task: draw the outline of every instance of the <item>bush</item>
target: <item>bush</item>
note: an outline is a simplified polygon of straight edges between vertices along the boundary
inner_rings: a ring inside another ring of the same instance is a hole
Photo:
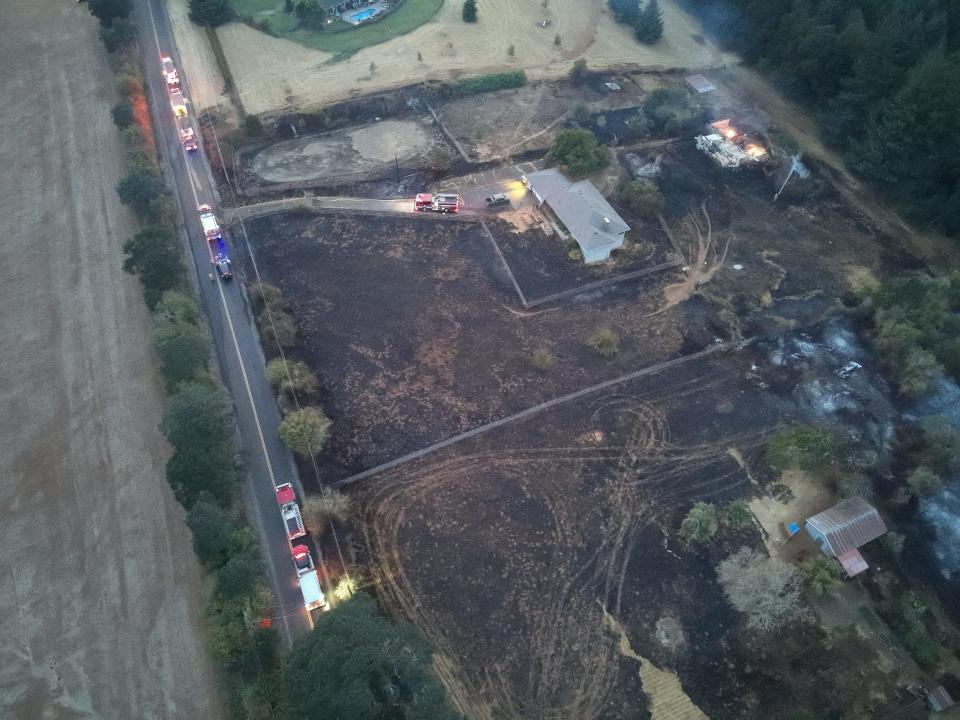
[[[250,138],[257,138],[263,136],[265,131],[263,124],[257,116],[248,114],[244,116],[242,123],[242,128],[245,135]]]
[[[851,475],[847,474],[840,477],[836,483],[836,488],[838,495],[842,498],[861,497],[868,500],[873,499],[873,484],[871,479],[865,475],[855,474]]]
[[[224,442],[210,445],[205,445],[198,443],[184,443],[177,447],[166,466],[166,478],[178,501],[186,508],[192,508],[204,492],[225,506],[229,504],[240,476],[241,466],[233,449],[230,444]]]
[[[295,344],[297,336],[297,327],[294,318],[284,310],[274,306],[269,313],[265,311],[261,312],[257,319],[257,325],[263,344],[278,344],[283,348],[288,348]]]
[[[768,439],[765,453],[768,464],[776,470],[795,468],[807,471],[819,471],[838,461],[843,446],[834,433],[822,427],[809,425],[797,425],[778,432]]]
[[[128,17],[132,10],[132,0],[88,0],[88,6],[90,11],[100,22],[101,26],[105,27],[110,25],[113,21]]]
[[[284,443],[293,451],[303,455],[319,452],[327,441],[332,421],[318,408],[308,407],[293,412],[287,415],[279,425],[279,434]]]
[[[579,126],[585,126],[589,124],[591,116],[590,112],[587,106],[583,103],[579,103],[573,107],[571,117]]]
[[[719,517],[715,506],[710,503],[696,502],[681,522],[678,534],[685,543],[702,542],[711,538],[716,534],[719,528]]]
[[[118,94],[125,98],[129,98],[133,96],[142,96],[144,91],[141,79],[133,73],[126,72],[117,74],[115,78],[115,83]]]
[[[279,393],[313,393],[318,389],[319,383],[316,377],[305,363],[298,361],[293,361],[277,358],[267,364],[266,373],[271,386]]]
[[[111,110],[111,114],[113,121],[118,128],[123,129],[129,126],[134,120],[133,109],[128,99],[125,99],[115,105]]]
[[[799,566],[801,581],[806,592],[813,597],[821,597],[834,593],[842,584],[842,575],[840,567],[835,560],[822,556],[817,557],[801,562]]]
[[[736,500],[729,503],[724,507],[722,517],[724,525],[732,530],[738,530],[750,526],[753,520],[753,515],[746,500]]]
[[[669,134],[676,134],[686,125],[695,119],[696,113],[695,109],[691,104],[688,94],[680,88],[657,88],[649,94],[643,105],[644,114],[652,130]]]
[[[116,190],[122,203],[130,207],[142,216],[147,216],[151,207],[151,201],[158,195],[165,191],[165,186],[158,172],[151,168],[139,166],[130,169],[117,185]]]
[[[530,364],[536,369],[544,372],[550,369],[554,365],[556,361],[553,355],[546,349],[540,349],[534,350],[529,359]]]
[[[234,15],[229,0],[189,0],[189,17],[194,23],[216,27],[233,19]]]
[[[282,300],[282,293],[280,289],[273,285],[266,283],[256,283],[249,286],[248,291],[248,296],[253,307],[255,313],[259,314],[265,307],[271,307],[278,306]]]
[[[589,73],[585,59],[577,59],[574,63],[568,75],[568,77],[574,85],[580,85],[585,82],[589,75]]]
[[[452,83],[445,83],[434,86],[430,86],[430,90],[441,99],[449,99],[453,98],[505,89],[521,87],[527,83],[526,73],[521,69],[476,76],[458,80]]]
[[[303,505],[303,514],[304,520],[311,533],[322,536],[331,521],[344,522],[350,516],[352,509],[352,504],[349,496],[337,490],[328,489],[319,495],[311,495],[306,498]]]
[[[234,425],[230,398],[223,389],[196,382],[188,382],[180,385],[176,393],[171,397],[161,424],[161,430],[169,442],[178,449],[190,446],[201,448],[211,448],[226,444],[230,439],[234,430]]]
[[[153,343],[161,364],[162,373],[171,387],[181,382],[194,379],[206,371],[212,348],[210,341],[198,328],[188,325],[169,323],[162,323],[153,332]]]
[[[595,173],[606,167],[609,162],[609,155],[607,148],[598,144],[592,132],[582,129],[566,129],[559,133],[544,159],[547,165],[559,165],[564,172],[574,178],[581,177]]]
[[[137,32],[136,27],[133,22],[127,19],[119,18],[113,20],[107,25],[101,25],[99,32],[100,39],[108,53],[113,53],[121,49],[135,40],[137,36]]]
[[[913,470],[907,478],[907,484],[913,496],[919,498],[930,496],[938,492],[942,486],[942,480],[938,475],[928,468],[922,466]]]
[[[476,0],[465,0],[462,9],[462,18],[464,22],[471,23],[477,23],[477,9]]]
[[[176,238],[172,231],[164,227],[148,226],[139,232],[123,245],[124,258],[123,269],[127,272],[138,276],[144,288],[144,295],[147,306],[154,308],[166,292],[180,285],[184,270],[180,257],[180,249]]]
[[[609,328],[602,328],[594,333],[587,341],[587,346],[603,358],[612,358],[619,354],[619,345],[620,339],[618,334],[613,330]]]
[[[200,500],[187,514],[186,522],[192,533],[194,551],[201,562],[210,567],[216,568],[221,566],[229,559],[232,549],[231,535],[236,528],[236,524],[228,511],[207,500]]]
[[[903,551],[906,537],[901,533],[889,531],[880,538],[881,544],[895,559],[899,560]]]
[[[250,596],[256,586],[261,569],[260,558],[253,551],[237,554],[220,567],[216,575],[216,589],[219,594],[228,598],[237,598]]]
[[[663,196],[653,184],[642,180],[636,180],[626,183],[620,192],[620,200],[628,210],[643,218],[654,218],[663,211],[665,201]]]
[[[154,309],[154,316],[158,322],[162,322],[193,325],[197,325],[199,318],[199,309],[192,297],[182,292],[176,291],[169,291],[164,293],[161,300]]]

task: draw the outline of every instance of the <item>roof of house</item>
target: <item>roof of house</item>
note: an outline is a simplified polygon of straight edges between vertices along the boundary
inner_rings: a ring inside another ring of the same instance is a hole
[[[855,550],[870,541],[886,533],[887,529],[877,510],[860,497],[851,497],[808,519],[807,524],[813,527],[826,537],[835,555],[839,556],[851,550]]]
[[[936,711],[941,711],[955,705],[956,703],[948,692],[945,687],[941,685],[929,692],[927,699],[930,707]]]
[[[537,194],[553,211],[585,252],[618,245],[622,242],[622,235],[629,230],[629,225],[622,219],[591,182],[587,180],[572,182],[557,169],[551,168],[526,175],[527,181]]]

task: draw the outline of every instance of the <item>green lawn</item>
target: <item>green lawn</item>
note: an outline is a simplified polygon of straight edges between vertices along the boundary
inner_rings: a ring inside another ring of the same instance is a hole
[[[377,44],[412,31],[430,20],[443,5],[444,0],[404,0],[402,6],[381,21],[337,32],[296,29],[297,21],[294,16],[283,12],[283,0],[231,0],[235,11],[239,15],[251,15],[257,20],[266,20],[276,34],[306,46],[337,54],[351,54],[365,47]],[[339,30],[349,25],[337,19],[329,27]]]

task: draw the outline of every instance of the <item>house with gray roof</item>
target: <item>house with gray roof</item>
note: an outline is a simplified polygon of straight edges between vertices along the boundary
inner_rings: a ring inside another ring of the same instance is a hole
[[[573,182],[555,167],[526,175],[523,180],[536,199],[538,207],[546,206],[580,247],[585,262],[589,264],[607,260],[613,250],[620,248],[623,244],[625,234],[630,228],[589,180]]]
[[[805,530],[817,543],[824,554],[835,557],[847,573],[851,577],[867,569],[868,565],[860,553],[859,548],[886,533],[887,529],[878,511],[861,497],[851,497],[807,519],[805,525]]]

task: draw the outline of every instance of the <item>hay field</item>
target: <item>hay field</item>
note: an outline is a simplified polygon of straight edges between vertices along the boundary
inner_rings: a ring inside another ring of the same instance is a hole
[[[320,106],[356,95],[398,87],[425,79],[443,79],[520,67],[526,69],[531,80],[565,75],[576,58],[584,57],[592,68],[624,67],[701,67],[734,61],[733,56],[722,54],[700,38],[700,23],[669,0],[661,2],[666,31],[662,40],[650,48],[635,41],[629,28],[614,22],[604,0],[549,0],[545,9],[541,0],[482,0],[479,4],[479,23],[468,25],[461,20],[461,2],[447,0],[434,19],[410,33],[360,51],[345,60],[331,62],[333,54],[310,49],[289,40],[271,37],[237,22],[217,29],[246,111],[260,113]],[[187,29],[177,22],[175,29],[179,45],[196,42],[196,38],[180,39]],[[536,25],[545,18],[553,23],[545,29]],[[185,5],[187,0],[169,0],[170,6]],[[515,58],[508,58],[507,47],[514,45]],[[561,46],[554,45],[554,36],[561,35]]]

